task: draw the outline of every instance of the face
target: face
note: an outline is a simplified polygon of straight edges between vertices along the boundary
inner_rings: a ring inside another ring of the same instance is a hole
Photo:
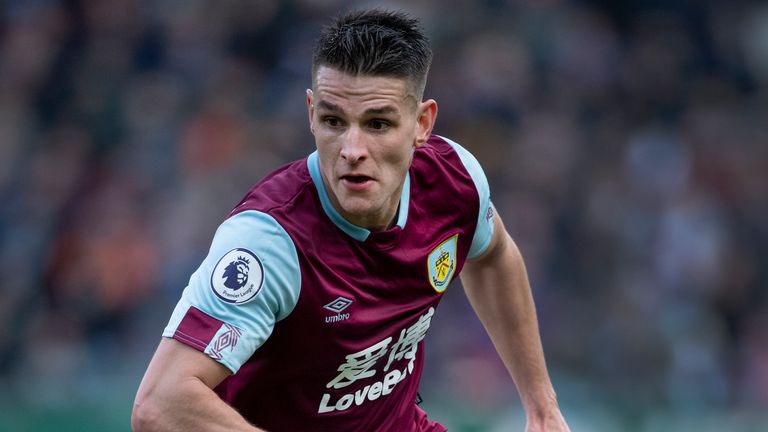
[[[320,67],[315,75],[314,90],[307,90],[307,102],[312,132],[315,138],[323,180],[331,202],[339,213],[351,223],[374,231],[389,228],[395,219],[405,177],[410,165],[414,149],[426,142],[431,132],[437,113],[437,106],[434,100],[418,102],[404,79],[376,76],[355,76],[327,67]]]

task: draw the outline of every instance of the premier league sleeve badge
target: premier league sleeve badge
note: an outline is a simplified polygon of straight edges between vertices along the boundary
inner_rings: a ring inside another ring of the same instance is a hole
[[[227,303],[242,304],[251,300],[260,292],[264,278],[262,263],[257,256],[247,249],[237,248],[226,253],[217,263],[211,275],[211,286],[216,296]]]

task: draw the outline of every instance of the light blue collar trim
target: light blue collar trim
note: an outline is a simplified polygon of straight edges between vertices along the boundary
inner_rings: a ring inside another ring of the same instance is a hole
[[[411,172],[407,171],[402,190],[400,200],[398,211],[399,211],[398,218],[396,224],[398,226],[402,229],[405,227],[407,220],[410,198],[410,173]]]
[[[335,225],[347,234],[359,241],[365,241],[371,233],[370,230],[355,225],[343,218],[333,206],[329,198],[320,172],[318,155],[316,151],[309,155],[307,162],[308,169],[311,177],[315,185],[324,211]],[[410,197],[410,174],[406,173],[404,184],[400,199],[398,219],[396,223],[401,229],[405,227],[408,213]]]

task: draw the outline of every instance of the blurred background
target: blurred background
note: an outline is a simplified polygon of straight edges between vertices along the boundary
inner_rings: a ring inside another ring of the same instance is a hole
[[[434,45],[435,59],[426,95],[441,104],[436,132],[462,142],[484,165],[495,203],[526,258],[537,303],[544,346],[561,405],[574,431],[768,431],[768,23],[768,3],[756,1],[634,0],[614,1],[518,0],[407,1],[353,3],[404,9],[420,17]],[[61,0],[6,0],[0,4],[0,407],[0,431],[127,431],[134,393],[180,292],[205,255],[215,228],[251,185],[279,164],[302,157],[314,148],[306,121],[305,90],[310,84],[310,49],[322,23],[354,2],[337,0]],[[427,341],[427,363],[421,391],[427,411],[454,431],[523,431],[524,417],[512,384],[457,283],[446,294]]]

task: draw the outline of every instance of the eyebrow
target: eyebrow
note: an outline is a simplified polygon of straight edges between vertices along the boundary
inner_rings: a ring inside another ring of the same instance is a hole
[[[369,108],[363,113],[366,115],[375,115],[394,114],[398,114],[399,110],[395,107],[390,105],[384,105],[386,106]],[[317,108],[333,112],[344,113],[344,110],[339,106],[335,104],[322,100],[317,103]]]

